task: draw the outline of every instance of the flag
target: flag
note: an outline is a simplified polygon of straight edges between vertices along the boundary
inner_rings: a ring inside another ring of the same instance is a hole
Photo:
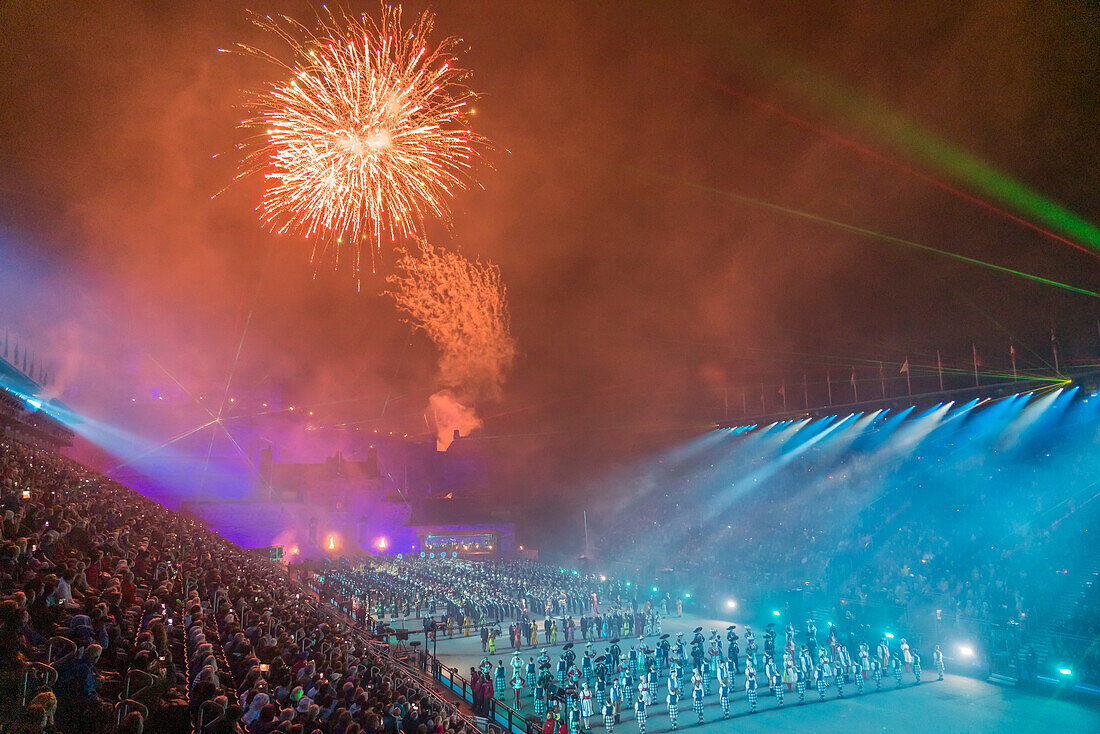
[[[981,366],[982,362],[980,357],[976,349],[976,344],[972,344],[973,358],[973,362],[975,367]]]
[[[855,387],[856,383],[856,373],[854,369],[854,367],[851,373],[850,381],[853,387]]]
[[[907,357],[904,362],[899,371],[899,373],[904,374],[909,372],[909,363]]]
[[[780,396],[785,398],[785,385],[784,385],[779,388],[778,393]]]
[[[1010,357],[1014,359],[1016,355],[1016,353],[1013,345],[1010,345]]]

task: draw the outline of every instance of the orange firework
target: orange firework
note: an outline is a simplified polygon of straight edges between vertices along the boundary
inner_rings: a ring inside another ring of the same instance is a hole
[[[435,17],[426,11],[407,29],[402,27],[401,7],[383,6],[379,21],[324,9],[319,12],[315,31],[287,17],[254,16],[254,22],[290,45],[295,59],[288,64],[249,46],[240,46],[245,52],[276,62],[290,77],[270,84],[248,102],[252,115],[242,126],[258,131],[255,138],[243,144],[245,165],[242,174],[263,173],[267,185],[259,208],[261,221],[273,232],[301,234],[317,243],[334,242],[334,262],[349,258],[356,277],[360,268],[360,242],[378,249],[383,239],[423,237],[424,219],[430,216],[449,223],[449,201],[454,191],[470,185],[473,161],[485,141],[470,131],[467,120],[475,94],[463,84],[468,74],[456,66],[458,39],[447,38],[433,48],[427,45]]]
[[[444,387],[460,389],[466,395],[498,399],[504,378],[515,357],[515,343],[510,333],[506,289],[501,279],[499,268],[493,264],[467,260],[459,254],[424,244],[415,255],[402,251],[395,265],[396,273],[386,280],[395,288],[388,293],[411,325],[424,331],[440,351],[440,382]]]

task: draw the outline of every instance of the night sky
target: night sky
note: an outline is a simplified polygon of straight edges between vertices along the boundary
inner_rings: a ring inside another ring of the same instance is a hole
[[[499,263],[507,284],[520,355],[500,404],[478,405],[490,436],[544,485],[573,479],[642,449],[674,440],[723,417],[726,387],[739,409],[742,386],[769,394],[785,380],[821,387],[827,369],[845,381],[852,366],[883,360],[892,379],[906,354],[915,363],[968,366],[974,342],[989,364],[1007,366],[1009,342],[1020,345],[1021,365],[1041,365],[1054,327],[1068,359],[1097,351],[1097,300],[746,203],[747,197],[1099,291],[1098,258],[951,194],[904,169],[917,170],[1050,230],[1048,223],[978,189],[900,131],[958,150],[1090,222],[1100,221],[1100,12],[1089,2],[817,3],[435,2],[438,33],[463,37],[477,102],[476,129],[495,144],[477,173],[482,187],[456,196],[452,229],[432,228],[433,242]],[[318,419],[424,434],[423,407],[434,386],[435,354],[423,335],[411,335],[381,291],[394,258],[386,250],[358,294],[350,277],[312,268],[306,242],[265,234],[254,212],[263,182],[256,176],[234,185],[244,92],[270,79],[273,69],[257,60],[216,52],[238,41],[278,47],[248,22],[245,5],[228,2],[150,3],[5,3],[0,9],[0,322],[44,354],[72,405],[109,417],[131,385],[168,385],[165,369],[194,393],[220,392],[248,323],[233,382],[243,390],[276,391],[284,401],[317,406]],[[310,19],[305,2],[268,2],[247,7]]]

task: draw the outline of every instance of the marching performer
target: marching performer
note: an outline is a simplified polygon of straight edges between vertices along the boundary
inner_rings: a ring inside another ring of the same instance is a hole
[[[705,696],[710,696],[711,678],[708,660],[704,658],[699,669],[701,676],[702,676],[703,690]]]
[[[757,644],[751,627],[746,627],[745,635],[746,643],[746,669],[750,662],[755,668],[756,660]]]
[[[905,672],[909,672],[912,661],[912,657],[909,646],[906,639],[902,637],[900,644],[901,657],[904,663]]]
[[[813,657],[806,645],[803,645],[799,653],[798,667],[802,672],[804,678],[808,679],[812,674],[814,667]]]
[[[613,732],[615,721],[615,706],[608,700],[604,705],[601,712],[604,722],[606,731],[610,734]]]
[[[593,695],[587,683],[583,683],[580,695],[580,703],[582,720],[585,730],[589,729],[589,718],[594,715]]]
[[[877,693],[881,688],[882,668],[878,658],[871,658],[871,673],[875,683],[875,689]]]
[[[544,679],[540,677],[534,690],[533,697],[533,703],[536,716],[541,716],[547,713],[547,708],[546,689],[544,685]]]
[[[638,688],[638,695],[639,699],[643,699],[647,706],[652,703],[650,684],[648,678],[644,677],[639,681]]]
[[[620,685],[625,705],[632,706],[634,698],[635,691],[633,673],[629,667],[623,669],[620,678]]]
[[[679,694],[679,690],[677,680],[674,676],[670,676],[668,680],[668,694],[666,698],[668,706],[668,712],[671,724],[673,729],[678,728],[677,719],[678,721]]]
[[[750,713],[756,713],[757,697],[757,683],[755,670],[752,668],[747,668],[746,673],[746,678],[745,687],[747,700],[750,706]]]
[[[900,688],[902,685],[902,677],[903,665],[900,657],[894,656],[891,663],[896,681],[896,688]]]
[[[844,695],[843,688],[845,680],[842,665],[837,665],[834,670],[835,680],[838,692],[838,697],[843,699]]]
[[[942,652],[939,645],[936,645],[933,654],[934,665],[938,673],[938,681],[944,681],[944,665]]]
[[[858,661],[854,663],[853,670],[853,677],[857,690],[857,695],[862,695],[865,682],[865,672],[863,668],[862,663]]]
[[[912,650],[911,652],[913,671],[916,684],[920,684],[921,672],[920,658],[916,650]]]
[[[526,678],[531,691],[533,697],[537,683],[536,667],[535,665],[534,658],[529,656],[529,661],[526,667]]]
[[[866,642],[861,642],[859,650],[859,665],[862,671],[862,675],[865,681],[866,680],[868,669],[869,671],[869,658],[870,658],[868,646]]]
[[[876,656],[880,664],[881,668],[885,671],[889,669],[890,657],[890,653],[887,638],[882,637],[878,645],[876,652]]]
[[[777,686],[778,671],[772,658],[765,653],[764,662],[764,673],[767,680],[770,692],[774,692]]]
[[[638,726],[640,734],[645,734],[646,730],[647,704],[649,703],[640,696],[634,705],[635,711],[636,722]]]
[[[824,650],[819,658],[819,663],[815,671],[815,684],[819,694],[819,700],[824,702],[825,696],[825,691],[828,685],[828,674],[826,670],[827,662],[824,655]]]
[[[692,680],[692,701],[693,709],[697,715],[699,724],[703,722],[703,699],[704,695],[703,682],[704,677],[699,668],[696,668],[693,673]]]
[[[796,668],[796,687],[799,697],[799,705],[803,705],[807,680],[805,671],[801,668]]]
[[[514,670],[511,678],[511,682],[514,694],[514,707],[517,711],[520,710],[520,702],[521,694],[524,683],[524,679],[520,676],[518,668]]]
[[[729,663],[726,661],[720,661],[716,670],[718,681],[718,691],[721,705],[723,712],[723,718],[728,718],[729,714],[729,700],[731,683],[729,669]]]

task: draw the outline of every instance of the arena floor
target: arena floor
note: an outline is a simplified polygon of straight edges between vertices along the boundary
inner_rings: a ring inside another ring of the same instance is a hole
[[[824,704],[817,701],[817,691],[807,690],[805,706],[797,706],[797,694],[786,696],[784,709],[776,710],[774,697],[760,696],[757,713],[749,715],[742,688],[731,701],[730,720],[723,720],[715,688],[706,700],[703,725],[699,725],[689,701],[681,701],[678,729],[704,732],[743,731],[778,732],[836,731],[855,732],[1004,732],[1100,732],[1100,701],[1065,700],[1057,697],[1035,695],[965,677],[948,674],[943,682],[937,682],[935,672],[926,667],[923,681],[918,687],[907,674],[902,689],[896,690],[893,678],[883,678],[883,692],[856,697],[854,686],[847,686],[845,699],[837,699],[835,688],[829,688]],[[443,664],[457,668],[464,677],[483,659],[479,637],[438,641],[438,655]],[[728,622],[687,615],[682,619],[667,619],[662,630],[674,634],[682,630],[686,637],[696,626],[724,630]],[[650,707],[646,734],[671,731],[662,692],[658,698],[663,703]],[[638,733],[632,712],[624,711],[622,723],[614,730],[628,734]],[[512,653],[506,638],[494,657],[508,668]],[[525,713],[533,713],[528,689],[522,698]],[[554,661],[562,645],[546,646]],[[598,733],[604,727],[598,716],[590,720]],[[525,661],[532,651],[529,647],[521,653]],[[543,646],[532,648],[536,657]],[[415,619],[408,626],[415,629]]]

